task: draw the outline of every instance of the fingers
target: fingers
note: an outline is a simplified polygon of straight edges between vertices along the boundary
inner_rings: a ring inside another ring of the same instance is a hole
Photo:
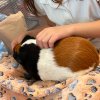
[[[48,28],[47,28],[42,31],[36,36],[36,40],[37,44],[40,48],[49,48],[49,41],[52,36],[52,34],[49,30],[48,32]]]
[[[49,43],[48,44],[50,48],[53,48],[54,46],[55,41],[56,43],[57,37],[56,36],[52,36],[49,40]]]
[[[44,43],[46,48],[47,46],[47,45],[44,40],[45,36],[46,38],[46,33],[44,31],[40,32],[36,37],[36,39],[37,45],[41,48],[45,47],[44,46]]]
[[[57,38],[56,34],[55,34],[49,32],[45,32],[43,31],[39,33],[39,36],[38,34],[36,38],[37,44],[40,48],[52,48],[53,47],[55,42],[57,39]]]
[[[49,48],[49,41],[51,37],[51,34],[48,34],[47,36],[46,32],[44,35],[40,36],[41,35],[37,36],[37,43],[40,47],[41,48]]]

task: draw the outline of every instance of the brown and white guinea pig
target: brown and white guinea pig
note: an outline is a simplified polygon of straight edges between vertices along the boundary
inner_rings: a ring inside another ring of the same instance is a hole
[[[37,80],[41,79],[42,80],[50,80],[61,81],[65,80],[70,77],[76,77],[87,73],[95,68],[99,63],[99,56],[97,51],[93,45],[86,39],[79,37],[71,37],[60,40],[57,42],[55,44],[54,48],[42,49],[39,48],[36,44],[36,40],[33,38],[29,36],[26,36],[23,40],[21,44],[16,45],[14,49],[13,56],[15,59],[15,60],[19,62],[28,73],[31,79],[32,78],[33,78]]]

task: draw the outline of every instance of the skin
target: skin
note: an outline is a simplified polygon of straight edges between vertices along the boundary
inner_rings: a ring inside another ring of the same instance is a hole
[[[74,24],[66,25],[59,26],[55,26],[55,24],[50,21],[46,16],[43,16],[42,19],[45,24],[41,26],[41,25],[35,29],[27,33],[28,34],[35,37],[36,39],[37,45],[41,47],[42,48],[51,48],[53,47],[55,42],[60,39],[67,37],[74,36],[79,36],[87,38],[100,38],[100,20],[91,22],[78,23]],[[11,44],[12,49],[13,51],[14,46],[22,41],[22,40],[26,34],[22,33],[17,37],[15,37],[17,38],[13,40]],[[41,20],[41,16],[39,19]]]
[[[100,26],[99,28],[100,24],[100,20],[98,21],[84,23],[80,23],[68,25],[57,26],[51,27],[46,28],[37,34],[39,35],[36,36],[37,44],[42,48],[50,48],[48,47],[52,48],[53,47],[55,42],[60,39],[71,36],[79,36],[87,38],[96,38],[96,37],[100,38]]]

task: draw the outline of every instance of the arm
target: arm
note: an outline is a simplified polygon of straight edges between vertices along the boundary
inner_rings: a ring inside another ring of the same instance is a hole
[[[66,37],[73,36],[79,36],[89,38],[93,38],[100,37],[100,20],[98,21],[90,22],[82,23],[78,23],[74,24],[66,25],[51,27],[45,29],[40,32],[39,33],[36,38],[37,40],[37,44],[42,48],[44,48],[53,47],[54,43],[58,40]]]
[[[100,20],[97,21],[84,23],[80,23],[73,25],[74,29],[73,33],[72,34],[76,36],[79,36],[89,38],[100,38]]]
[[[36,37],[37,34],[45,28],[53,26],[55,26],[55,24],[48,19],[47,16],[41,16],[39,17],[38,17],[40,25],[38,26],[34,29],[30,31],[28,31],[28,34],[31,36]]]
[[[36,36],[39,32],[45,28],[52,26],[56,25],[55,24],[49,21],[47,17],[45,16],[40,16],[42,17],[38,17],[40,24],[39,26],[32,30],[27,32],[28,33],[20,33],[19,36],[18,36],[13,40],[11,44],[12,49],[13,51],[14,46],[22,41],[22,39],[26,36],[24,35],[28,35],[27,34],[32,36],[35,37],[36,37]]]

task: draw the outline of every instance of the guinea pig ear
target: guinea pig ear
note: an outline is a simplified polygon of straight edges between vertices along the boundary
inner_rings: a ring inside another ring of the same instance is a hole
[[[13,51],[17,53],[19,53],[20,52],[21,44],[17,44],[14,48],[14,50]]]
[[[16,45],[13,52],[13,56],[16,61],[21,64],[22,64],[25,56],[25,51],[20,45]]]
[[[98,54],[100,54],[100,49],[97,49]]]
[[[18,60],[19,58],[21,45],[19,44],[15,45],[15,46],[13,50],[13,56],[16,61],[19,62]]]

